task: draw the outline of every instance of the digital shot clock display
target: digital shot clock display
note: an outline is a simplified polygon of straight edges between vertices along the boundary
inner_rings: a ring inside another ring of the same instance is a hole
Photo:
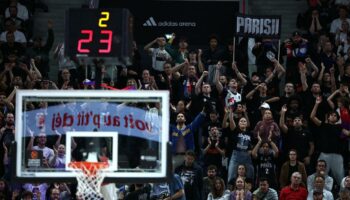
[[[121,58],[126,57],[130,57],[133,37],[133,17],[127,9],[118,8],[104,9],[96,9],[79,8],[75,9],[70,9],[66,12],[65,39],[65,55],[72,57],[76,56],[80,56],[93,58],[108,57],[116,57]]]

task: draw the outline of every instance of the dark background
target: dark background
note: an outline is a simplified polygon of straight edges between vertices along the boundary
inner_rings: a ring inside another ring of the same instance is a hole
[[[219,42],[224,43],[233,38],[235,23],[234,14],[239,11],[239,2],[224,2],[212,1],[208,2],[198,1],[155,1],[145,0],[141,1],[129,0],[114,1],[108,0],[100,0],[100,8],[128,8],[134,17],[134,39],[138,44],[143,46],[158,37],[167,34],[175,33],[177,38],[185,37],[191,46],[198,46],[208,44],[209,36],[213,34],[217,35],[219,38]],[[148,26],[142,26],[150,17],[153,17],[156,23],[165,21],[184,22],[195,22],[197,27],[170,27]]]

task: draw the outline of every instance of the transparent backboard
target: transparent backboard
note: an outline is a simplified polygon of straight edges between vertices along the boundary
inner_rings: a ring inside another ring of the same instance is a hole
[[[117,180],[148,179],[166,179],[168,171],[169,109],[169,93],[165,91],[112,91],[102,90],[98,91],[74,90],[19,90],[16,94],[16,179],[42,180],[69,179],[76,177],[68,165],[71,161],[108,162],[110,167],[106,169],[106,180],[113,179]]]

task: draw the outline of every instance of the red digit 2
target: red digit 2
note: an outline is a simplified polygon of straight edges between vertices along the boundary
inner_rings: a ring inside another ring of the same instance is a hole
[[[78,41],[78,45],[77,49],[79,53],[90,53],[90,50],[86,48],[82,48],[83,43],[84,44],[87,44],[91,42],[92,42],[93,35],[93,31],[91,30],[81,30],[81,34],[87,34],[89,38],[81,39]]]

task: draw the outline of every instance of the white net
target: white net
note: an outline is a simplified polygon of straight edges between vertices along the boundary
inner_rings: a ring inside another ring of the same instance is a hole
[[[70,162],[70,167],[74,168],[73,172],[76,174],[76,178],[78,183],[76,196],[80,199],[87,200],[94,200],[103,199],[103,195],[101,193],[101,184],[102,184],[105,177],[106,173],[107,172],[102,169],[109,167],[107,163],[103,163],[81,162]]]

